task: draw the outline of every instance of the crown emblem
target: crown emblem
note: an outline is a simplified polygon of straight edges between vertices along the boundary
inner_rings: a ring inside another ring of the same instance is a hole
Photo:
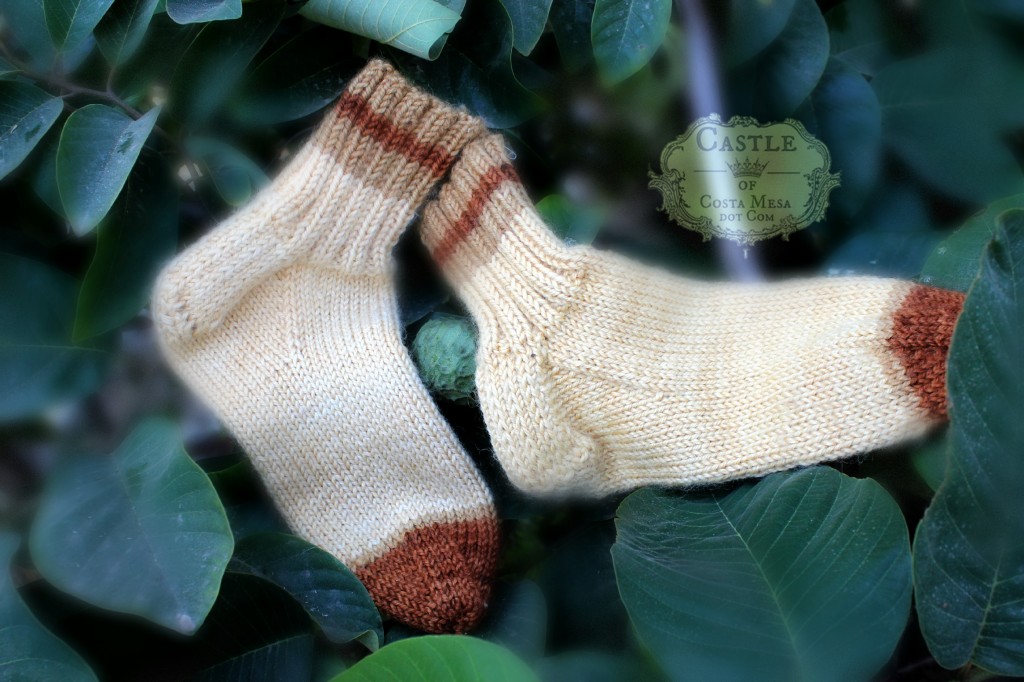
[[[741,162],[738,160],[734,163],[728,163],[726,164],[734,177],[760,177],[769,162],[759,162],[756,158],[753,162],[748,158]]]

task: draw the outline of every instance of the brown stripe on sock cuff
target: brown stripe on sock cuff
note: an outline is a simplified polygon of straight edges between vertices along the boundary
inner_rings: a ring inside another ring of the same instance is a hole
[[[946,364],[951,338],[965,298],[963,293],[917,285],[912,288],[894,314],[892,333],[888,340],[891,351],[899,358],[905,373],[923,408],[936,418],[947,419]]]
[[[437,523],[408,532],[398,546],[355,572],[379,608],[399,620],[418,629],[434,633],[464,633],[470,631],[485,613],[497,562],[499,539],[498,523],[493,517],[461,522]]]
[[[511,164],[506,163],[490,169],[481,176],[458,220],[451,224],[440,241],[433,250],[433,257],[441,267],[454,253],[458,247],[478,226],[483,212],[493,193],[505,182],[519,182],[519,178]]]
[[[441,145],[421,141],[414,132],[399,127],[385,115],[375,112],[364,97],[350,92],[344,92],[339,100],[336,109],[338,116],[347,118],[364,134],[377,141],[388,152],[399,151],[409,160],[421,166],[437,179],[442,178],[454,162],[455,156]]]

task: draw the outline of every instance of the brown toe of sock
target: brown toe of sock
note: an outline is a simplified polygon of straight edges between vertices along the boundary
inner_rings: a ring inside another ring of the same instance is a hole
[[[911,290],[894,315],[892,335],[889,339],[889,346],[899,358],[912,387],[919,399],[921,406],[935,417],[943,419],[947,418],[946,364],[950,343],[957,319],[963,306],[965,295],[959,292],[918,285]]]
[[[402,622],[421,630],[434,633],[464,633],[472,630],[484,614],[490,594],[497,559],[499,535],[498,523],[493,517],[462,522],[432,524],[409,532],[398,546],[355,572],[380,609]]]

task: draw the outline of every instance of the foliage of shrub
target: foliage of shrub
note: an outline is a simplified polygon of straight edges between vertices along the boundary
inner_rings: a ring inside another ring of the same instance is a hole
[[[1024,429],[1019,415],[1024,388],[1024,7],[1011,1],[755,0],[332,0],[0,0],[0,530],[0,654],[0,679],[51,680],[377,680],[522,680],[977,680],[1024,675]],[[970,292],[949,359],[951,424],[929,441],[848,461],[706,489],[671,491],[647,489],[599,503],[540,504],[511,490],[487,454],[485,430],[471,399],[472,333],[412,236],[398,248],[403,321],[442,409],[494,485],[505,532],[500,578],[487,620],[472,637],[426,636],[381,618],[359,581],[332,556],[287,533],[235,444],[167,372],[155,349],[145,306],[160,264],[257,192],[296,149],[354,72],[372,55],[385,55],[423,87],[502,128],[541,212],[561,238],[624,252],[696,278],[727,277],[714,248],[666,221],[646,180],[661,148],[699,114],[693,94],[702,78],[722,85],[722,114],[797,119],[828,144],[842,180],[826,220],[784,241],[760,244],[747,255],[773,276],[801,273],[894,275]],[[438,321],[451,325],[461,357],[449,366],[451,337],[435,334]]]

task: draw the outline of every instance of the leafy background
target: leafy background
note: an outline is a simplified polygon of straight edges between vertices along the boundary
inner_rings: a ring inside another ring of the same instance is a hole
[[[874,0],[406,0],[0,0],[0,563],[11,568],[0,577],[0,680],[127,680],[529,679],[560,680],[981,680],[1024,674],[1024,428],[1016,413],[1024,400],[1024,175],[1024,8],[1012,0],[936,0],[894,3]],[[493,461],[472,392],[473,328],[436,276],[413,235],[398,247],[407,338],[438,403],[494,485],[505,532],[499,582],[487,619],[473,637],[425,636],[381,617],[354,576],[331,556],[287,533],[234,441],[170,375],[156,352],[146,307],[151,283],[162,262],[250,198],[297,149],[350,76],[373,55],[387,56],[420,85],[502,129],[542,214],[561,238],[626,253],[687,276],[716,279],[859,273],[901,277],[970,292],[949,359],[950,427],[926,442],[828,465],[700,490],[639,490],[623,498],[541,504],[511,490]],[[666,219],[646,178],[662,147],[712,105],[720,114],[799,119],[829,145],[842,180],[826,220],[793,236],[740,251],[687,234]]]

